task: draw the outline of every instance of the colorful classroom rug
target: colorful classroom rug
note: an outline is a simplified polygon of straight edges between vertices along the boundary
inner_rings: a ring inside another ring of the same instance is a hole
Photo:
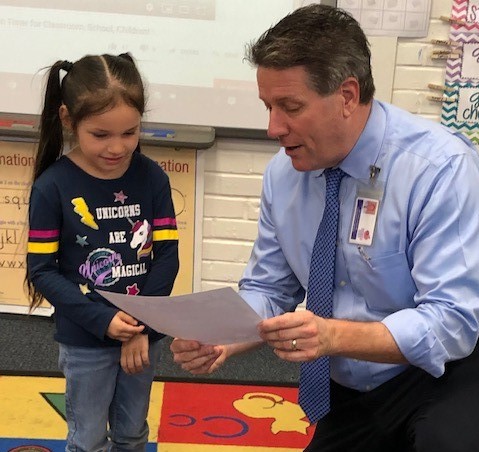
[[[303,412],[297,403],[297,388],[289,387],[181,382],[164,382],[154,381],[149,415],[150,435],[147,452],[293,452],[302,451],[313,434],[313,429],[305,419]],[[18,376],[0,376],[0,452],[63,452],[65,447],[66,425],[64,414],[65,410],[64,390],[65,382],[63,378]]]

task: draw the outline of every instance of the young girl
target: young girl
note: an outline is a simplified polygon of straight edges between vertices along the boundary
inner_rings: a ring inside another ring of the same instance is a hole
[[[139,142],[141,118],[145,108],[144,88],[141,77],[130,55],[86,56],[74,63],[59,61],[50,68],[40,126],[40,135],[30,200],[27,280],[33,309],[45,298],[55,307],[56,339],[59,343],[59,365],[66,378],[66,408],[68,428],[67,451],[144,451],[148,440],[147,414],[151,387],[159,349],[158,340],[161,336],[108,302],[94,290],[101,289],[133,295],[170,295],[178,269],[178,238],[169,180],[159,165],[140,153]],[[77,144],[69,153],[62,155],[64,130],[73,133]],[[67,73],[60,79],[61,70]]]

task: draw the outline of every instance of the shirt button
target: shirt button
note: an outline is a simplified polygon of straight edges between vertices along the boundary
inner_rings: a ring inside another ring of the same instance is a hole
[[[347,284],[346,281],[342,280],[342,282],[341,280],[339,284],[342,288],[343,287]]]
[[[371,390],[371,386],[369,385],[366,386],[366,391],[370,391]]]

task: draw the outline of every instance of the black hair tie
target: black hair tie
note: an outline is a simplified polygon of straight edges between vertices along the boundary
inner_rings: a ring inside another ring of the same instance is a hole
[[[119,53],[118,57],[129,61],[129,62],[133,62],[133,59],[130,53],[128,52],[120,54]]]
[[[65,70],[68,73],[71,69],[73,65],[73,63],[69,61],[65,60],[64,60],[61,66],[61,69]]]

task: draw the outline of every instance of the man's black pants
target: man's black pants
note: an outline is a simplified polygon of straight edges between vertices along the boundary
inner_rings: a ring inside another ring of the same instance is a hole
[[[447,364],[445,375],[436,379],[419,368],[411,367],[396,377],[368,393],[363,393],[343,387],[333,382],[331,384],[331,412],[324,418],[318,422],[314,436],[305,452],[479,452],[479,346],[469,357]]]

